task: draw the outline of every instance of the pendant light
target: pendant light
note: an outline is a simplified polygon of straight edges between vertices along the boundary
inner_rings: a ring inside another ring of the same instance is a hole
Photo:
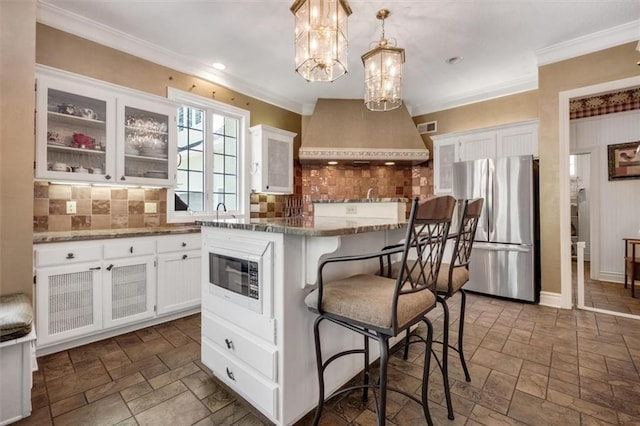
[[[348,42],[347,37],[347,19],[352,12],[347,0],[296,0],[290,9],[295,17],[295,63],[296,71],[309,82],[331,82],[348,72],[347,59]]]
[[[365,79],[364,83],[365,89],[364,99],[367,109],[373,111],[388,111],[400,107],[402,103],[402,67],[405,60],[404,49],[396,47],[396,40],[385,39],[384,21],[390,14],[390,10],[382,9],[376,15],[377,19],[382,20],[382,37],[374,48],[361,56],[365,73]]]

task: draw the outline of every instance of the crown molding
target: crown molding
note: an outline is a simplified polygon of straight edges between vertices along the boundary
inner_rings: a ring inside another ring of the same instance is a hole
[[[465,93],[463,96],[436,99],[431,102],[414,107],[412,114],[413,117],[479,102],[536,89],[538,88],[538,78],[537,73],[534,75],[528,75],[518,79],[506,82]]]
[[[198,77],[246,95],[296,113],[301,114],[304,105],[257,87],[233,76],[215,69],[211,66],[157,45],[132,36],[95,21],[65,10],[41,0],[37,3],[37,22],[47,25],[117,50],[121,51],[166,67]]]
[[[631,22],[563,42],[535,51],[538,66],[542,66],[605,49],[617,46],[626,43],[635,41],[640,39],[640,20],[636,20]]]

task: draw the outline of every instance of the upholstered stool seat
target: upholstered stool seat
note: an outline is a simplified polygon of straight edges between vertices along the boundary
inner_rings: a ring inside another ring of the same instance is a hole
[[[324,310],[342,318],[351,320],[374,327],[387,328],[392,327],[392,312],[393,294],[395,290],[396,280],[374,275],[360,274],[329,282],[324,285],[323,304]],[[398,299],[398,305],[397,320],[398,326],[403,328],[420,313],[436,304],[436,297],[433,292],[424,291],[418,293],[401,295]],[[312,311],[317,312],[318,291],[314,289],[305,299],[305,303]]]

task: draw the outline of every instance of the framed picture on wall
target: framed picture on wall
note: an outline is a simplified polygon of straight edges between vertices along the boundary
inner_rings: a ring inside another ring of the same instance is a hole
[[[611,182],[613,180],[632,179],[640,179],[640,141],[608,145],[608,178]]]

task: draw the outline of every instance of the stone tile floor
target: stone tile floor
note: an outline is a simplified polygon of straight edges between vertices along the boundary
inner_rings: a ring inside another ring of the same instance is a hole
[[[430,389],[430,409],[436,425],[577,425],[640,424],[640,323],[634,320],[576,310],[561,310],[469,294],[465,324],[465,351],[473,380],[466,383],[457,358],[450,357],[450,379],[456,420],[447,420],[440,372],[432,370]],[[21,425],[252,425],[269,424],[268,420],[211,375],[209,370],[200,363],[200,315],[191,316],[39,358],[39,370],[34,375],[32,416],[17,423]],[[329,402],[321,420],[322,425],[374,425],[375,419],[373,400],[364,406],[355,392]],[[422,345],[412,345],[408,362],[403,361],[398,352],[392,357],[389,375],[391,385],[419,394]],[[391,392],[388,403],[388,425],[425,425],[419,404]],[[438,335],[442,329],[440,307],[429,314]],[[453,322],[452,329],[457,330],[458,295],[450,300]],[[297,423],[308,426],[313,418],[311,413]]]
[[[594,280],[590,279],[590,262],[585,262],[585,278],[584,305],[592,307],[612,311],[636,315],[640,315],[640,286],[636,281],[636,298],[632,298],[630,284],[628,288],[624,288],[624,284]],[[576,277],[576,263],[573,261],[573,277]],[[576,294],[574,289],[574,298]]]

